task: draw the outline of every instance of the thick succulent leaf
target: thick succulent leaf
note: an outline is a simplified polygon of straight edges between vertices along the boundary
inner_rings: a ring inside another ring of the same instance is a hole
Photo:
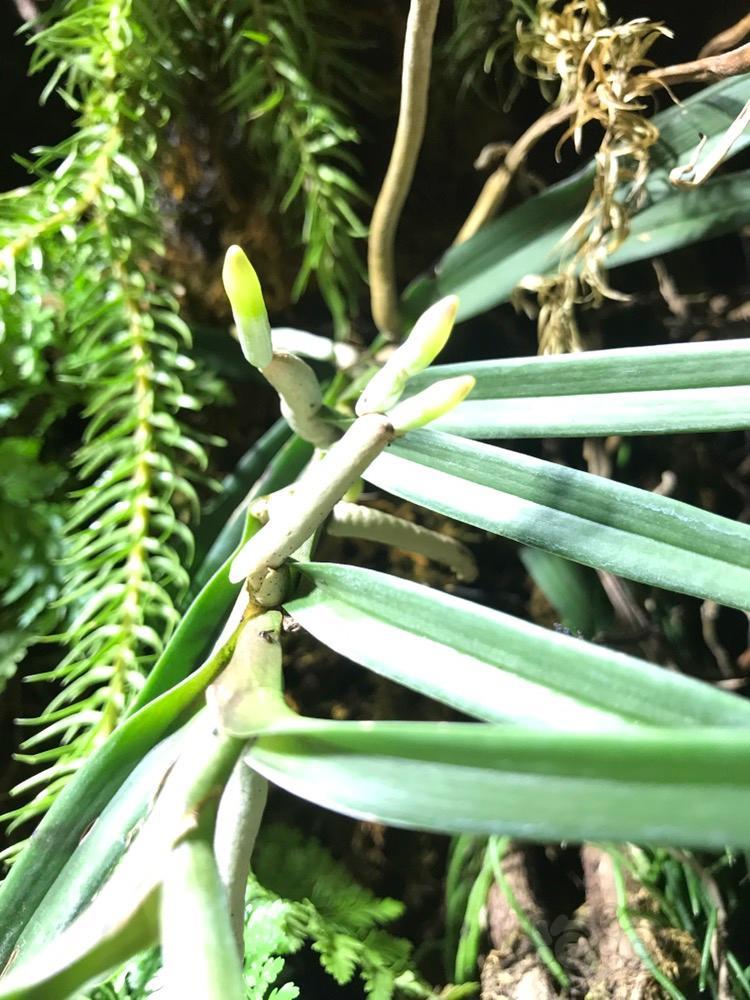
[[[641,582],[748,610],[750,606],[750,527],[674,500],[592,475],[488,445],[472,442],[436,431],[414,431],[391,446],[390,452],[380,456],[369,468],[364,477],[378,487],[446,515],[573,560]]]
[[[239,591],[239,586],[229,582],[229,567],[236,551],[261,525],[246,513],[247,503],[242,503],[240,516],[230,516],[204,561],[193,584],[200,583],[200,588],[180,622],[167,647],[150,673],[130,710],[131,714],[152,699],[187,677],[204,656],[215,637]],[[282,488],[293,481],[308,461],[312,451],[312,447],[295,436],[284,444],[270,462],[267,468],[247,494],[247,501]]]
[[[87,983],[100,980],[123,964],[133,955],[155,944],[158,934],[155,900],[153,893],[122,920],[100,928],[87,927],[88,936],[81,935],[81,941],[71,941],[70,932],[53,943],[36,959],[31,959],[18,968],[14,968],[0,980],[0,1000],[62,1000],[70,996],[80,996],[80,990]]]
[[[197,670],[207,648],[217,633],[240,589],[228,581],[231,555],[204,587],[189,608],[131,708],[131,714],[87,761],[71,780],[43,819],[30,842],[11,869],[0,890],[0,967],[7,961],[19,936],[77,847],[84,832],[112,799],[142,758],[168,734],[178,721],[194,710],[196,698],[213,678],[218,668],[212,658]],[[296,473],[297,454],[284,453],[269,467],[258,488],[269,492],[288,484]],[[246,519],[244,536],[249,537],[260,525],[253,519]]]
[[[575,733],[471,723],[338,722],[303,720],[259,737],[246,754],[246,761],[270,781],[311,802],[358,818],[404,827],[448,833],[496,833],[543,841],[607,839],[722,849],[726,846],[750,847],[750,743],[746,729],[632,729],[608,733]]]
[[[4,966],[13,952],[18,939],[73,854],[86,830],[104,810],[139,763],[170,731],[178,720],[195,710],[197,699],[224,663],[210,658],[202,668],[125,720],[82,766],[55,801],[7,876],[0,890],[0,967]]]
[[[156,913],[161,885],[169,870],[169,859],[185,837],[202,834],[210,837],[217,803],[215,792],[225,784],[243,749],[243,743],[223,735],[204,711],[188,723],[178,758],[169,769],[150,804],[151,808],[123,857],[89,904],[63,931],[37,949],[15,950],[9,973],[0,980],[0,999],[57,1000],[81,989],[85,983],[97,980],[132,955],[157,941]]]
[[[750,96],[750,74],[719,82],[653,117],[661,136],[652,153],[652,166],[646,186],[646,198],[642,209],[633,216],[630,235],[611,260],[612,266],[653,255],[740,226],[750,218],[748,194],[750,179],[748,172],[711,180],[696,190],[678,190],[669,185],[668,174],[673,167],[691,162],[703,134],[708,138],[702,155],[709,155]],[[439,297],[457,293],[461,300],[459,320],[476,315],[507,299],[520,280],[528,274],[543,274],[554,270],[560,259],[563,237],[582,210],[591,189],[594,167],[592,162],[582,170],[487,224],[470,240],[447,251],[435,267],[432,276],[417,279],[405,292],[404,307],[412,319]],[[750,134],[746,130],[731,151],[736,154],[750,142]]]
[[[701,683],[627,655],[547,629],[424,586],[367,569],[327,563],[299,563],[303,576],[314,584],[285,604],[286,610],[311,634],[338,652],[388,678],[482,720],[545,725],[573,731],[619,728],[626,722],[671,726],[750,726],[750,703]]]
[[[468,375],[475,377],[471,400],[517,399],[526,397],[613,394],[750,385],[750,339],[741,339],[602,350],[431,366],[410,379],[405,394],[412,395],[438,380]]]
[[[489,439],[657,434],[750,429],[750,386],[700,389],[584,395],[546,396],[519,399],[467,400],[449,414],[434,422],[434,426],[447,432],[474,439]]]
[[[161,895],[160,919],[163,972],[167,994],[176,997],[200,997],[206,1000],[246,1000],[247,995],[240,958],[230,920],[227,893],[219,875],[210,837],[193,835],[186,836],[174,849],[167,860]]]
[[[137,765],[98,817],[93,826],[77,847],[18,939],[15,950],[20,954],[33,955],[58,938],[91,901],[122,856],[144,817],[160,785],[177,755],[187,731],[179,730],[155,746]]]
[[[747,223],[747,200],[750,193],[750,171],[743,170],[714,178],[693,189],[668,189],[663,196],[651,186],[654,202],[641,209],[635,216],[627,239],[608,258],[608,267],[613,268],[668,252],[739,228]]]
[[[235,549],[204,586],[181,619],[167,646],[147,678],[141,690],[128,711],[131,716],[188,677],[216,637],[220,627],[239,592],[239,586],[229,581],[229,568]],[[239,541],[243,543],[259,530],[260,524],[255,518],[243,518],[244,529]]]
[[[750,426],[750,340],[725,341],[635,348],[436,366],[410,380],[408,394],[416,393],[435,381],[472,374],[477,381],[469,399],[432,425],[437,429],[471,438],[495,438],[684,432],[741,429]]]

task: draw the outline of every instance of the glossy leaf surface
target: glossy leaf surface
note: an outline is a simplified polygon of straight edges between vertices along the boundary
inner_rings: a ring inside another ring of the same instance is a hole
[[[314,803],[364,820],[445,833],[497,833],[538,840],[619,840],[722,849],[726,845],[750,847],[750,740],[746,731],[701,729],[679,730],[632,730],[606,734],[559,733],[548,730],[464,723],[335,722],[302,719],[298,724],[261,736],[246,754],[246,760],[269,780]]]
[[[750,607],[750,527],[668,498],[589,474],[488,445],[476,443],[436,431],[421,430],[397,441],[366,470],[365,479],[382,489],[443,514],[512,539],[627,578],[745,609]]]
[[[287,611],[308,631],[334,650],[390,679],[484,721],[508,721],[576,730],[618,728],[625,722],[670,725],[750,726],[750,703],[679,674],[648,663],[399,578],[357,567],[324,563],[300,563],[301,573],[316,586],[285,604]]]

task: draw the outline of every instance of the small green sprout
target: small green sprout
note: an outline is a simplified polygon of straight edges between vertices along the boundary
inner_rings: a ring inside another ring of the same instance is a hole
[[[263,369],[271,362],[273,354],[270,325],[258,276],[243,250],[238,245],[231,245],[226,253],[222,274],[223,284],[231,306],[240,344],[246,360],[256,368]]]
[[[400,436],[409,431],[428,424],[449,412],[465,399],[475,386],[476,381],[473,376],[460,376],[436,382],[421,392],[399,403],[392,409],[388,411],[387,416],[391,423],[396,434]]]
[[[356,412],[359,417],[367,413],[384,413],[398,402],[409,379],[429,365],[445,346],[453,327],[459,302],[457,295],[451,295],[443,298],[429,308],[420,316],[406,340],[393,354],[382,368],[373,377],[367,385],[356,406]]]

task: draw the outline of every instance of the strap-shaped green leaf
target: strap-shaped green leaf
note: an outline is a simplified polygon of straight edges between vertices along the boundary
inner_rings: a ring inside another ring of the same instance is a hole
[[[0,979],[0,1000],[51,1000],[77,993],[87,982],[94,982],[141,950],[157,941],[155,914],[161,884],[169,868],[168,857],[185,835],[211,832],[220,792],[243,751],[244,743],[220,732],[211,717],[205,712],[195,717],[178,757],[159,789],[147,818],[121,860],[92,901],[63,932],[40,949],[14,955],[10,971]]]
[[[647,195],[643,208],[632,217],[630,235],[609,262],[613,266],[649,256],[742,226],[750,217],[749,172],[713,179],[695,190],[678,190],[669,185],[668,174],[673,167],[691,162],[703,134],[708,138],[702,155],[709,155],[750,96],[750,74],[719,82],[653,117],[661,138],[652,151],[651,168],[645,187]],[[460,295],[459,321],[506,301],[523,276],[552,272],[560,260],[563,237],[584,207],[591,189],[594,167],[593,161],[572,177],[552,187],[484,226],[473,238],[443,254],[431,277],[418,278],[406,291],[403,304],[411,317],[445,294]],[[746,130],[731,151],[736,154],[750,142],[750,135]]]
[[[545,355],[432,366],[410,379],[406,394],[413,394],[438,380],[471,374],[475,379],[471,400],[516,399],[528,397],[647,392],[730,386],[747,386],[750,382],[750,338],[731,340],[590,351],[565,354]]]
[[[81,954],[66,952],[67,940],[57,947],[53,946],[44,953],[44,965],[40,962],[33,962],[19,970],[14,970],[0,981],[0,1000],[64,1000],[69,997],[81,997],[80,989],[92,981],[100,981],[123,965],[130,957],[156,944],[158,933],[155,899],[153,894],[119,926],[108,928],[92,946]]]
[[[750,606],[750,527],[653,493],[488,445],[472,442],[436,431],[421,430],[397,441],[366,470],[365,478],[378,487],[443,514],[594,567],[604,569],[633,580],[746,609]]]
[[[574,731],[621,728],[624,722],[671,726],[750,726],[750,702],[640,660],[521,620],[517,618],[411,582],[366,569],[328,563],[300,563],[299,569],[315,585],[285,604],[286,609],[311,634],[341,654],[401,684],[483,720],[545,725]]]
[[[614,434],[665,433],[741,429],[750,426],[750,340],[739,340],[613,350],[436,366],[411,379],[407,392],[414,393],[435,381],[472,374],[477,381],[469,399],[433,425],[438,429],[472,438],[496,438]]]
[[[750,847],[750,743],[746,730],[716,729],[665,730],[633,729],[610,733],[574,733],[466,723],[337,722],[304,720],[260,737],[246,754],[246,761],[269,780],[314,803],[356,817],[398,826],[449,833],[498,833],[543,841],[608,839],[723,849],[727,845]]]
[[[593,395],[543,396],[534,398],[467,401],[434,423],[435,428],[473,439],[493,439],[547,437],[655,434],[747,429],[750,425],[750,386],[626,393],[605,393]]]
[[[87,761],[56,800],[6,878],[0,892],[0,968],[9,960],[19,937],[73,853],[88,826],[99,816],[145,755],[169,733],[178,718],[187,716],[196,706],[196,700],[227,662],[228,651],[210,659],[198,670],[175,687],[151,701],[138,712],[124,721]]]
[[[168,995],[202,997],[211,1000],[244,1000],[247,996],[240,957],[230,921],[227,894],[220,878],[210,838],[191,834],[174,848],[165,865],[165,876],[161,894],[160,919],[163,973]]]
[[[192,601],[166,648],[154,666],[129,711],[131,715],[155,697],[181,681],[196,667],[209,647],[238,593],[238,586],[229,582],[229,567],[236,551],[260,526],[256,519],[247,516],[247,503],[256,497],[279,489],[290,484],[305,466],[312,452],[312,447],[295,436],[281,447],[252,488],[247,487],[247,502],[241,505],[241,516],[231,518],[224,526],[198,572],[197,579],[201,581],[201,588]],[[238,468],[236,476],[243,476]]]
[[[750,192],[750,171],[742,170],[714,178],[693,189],[666,188],[666,182],[661,178],[651,184],[650,193],[654,201],[636,213],[628,236],[606,261],[610,269],[639,260],[650,258],[739,228],[747,222],[747,199]],[[657,183],[665,186],[657,190]],[[733,147],[732,155],[738,150]]]
[[[78,845],[19,937],[15,949],[19,954],[32,955],[59,937],[62,932],[89,904],[119,861],[143,820],[159,788],[190,732],[186,726],[160,742],[142,759],[98,816],[94,825]]]

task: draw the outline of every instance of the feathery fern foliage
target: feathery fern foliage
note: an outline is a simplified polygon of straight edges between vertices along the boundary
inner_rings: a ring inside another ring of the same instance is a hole
[[[363,268],[356,242],[368,232],[359,215],[368,197],[354,178],[359,168],[351,149],[360,139],[343,99],[367,100],[369,75],[341,52],[343,46],[351,47],[350,28],[329,0],[312,5],[296,0],[234,0],[222,21],[225,34],[220,47],[222,66],[230,81],[219,108],[223,112],[237,112],[265,176],[273,181],[272,196],[289,219],[291,240],[302,244],[302,258],[292,295],[299,298],[313,275],[332,315],[336,330],[344,334],[362,291]]]
[[[29,436],[9,436],[0,442],[0,518],[6,543],[0,553],[0,692],[21,660],[37,631],[53,629],[60,613],[53,605],[60,589],[60,571],[55,561],[60,557],[62,522],[58,505],[51,496],[64,478],[62,471],[56,464],[38,462],[40,442]]]
[[[192,481],[207,461],[203,445],[183,427],[181,412],[199,408],[213,387],[204,380],[201,394],[186,386],[194,365],[185,352],[190,333],[178,316],[174,291],[159,271],[161,227],[156,196],[158,178],[153,159],[160,130],[167,126],[172,98],[169,66],[175,66],[177,29],[165,22],[186,16],[178,5],[157,22],[149,5],[138,0],[60,0],[46,12],[42,29],[34,38],[33,70],[54,68],[51,81],[80,113],[78,131],[55,149],[43,150],[31,167],[39,179],[30,187],[7,194],[0,203],[0,232],[5,242],[0,265],[0,308],[4,317],[3,348],[13,364],[3,378],[16,385],[16,410],[22,410],[32,392],[45,396],[47,424],[72,404],[81,408],[87,423],[75,463],[79,487],[68,510],[64,563],[65,657],[45,678],[62,683],[61,691],[40,718],[24,721],[43,728],[25,742],[23,758],[46,767],[16,789],[17,794],[40,788],[35,798],[10,814],[19,822],[45,809],[91,748],[111,731],[176,621],[173,600],[186,586],[192,538],[185,522],[198,503]]]
[[[533,9],[523,0],[512,0],[511,4],[502,0],[455,0],[453,7],[453,30],[443,46],[441,53],[447,75],[459,84],[459,94],[484,97],[494,104],[502,93],[505,108],[511,105],[521,86],[522,79],[516,72],[511,76],[504,72],[512,57],[518,20],[525,14],[533,17]]]
[[[403,904],[392,898],[379,898],[355,882],[346,870],[314,839],[291,827],[279,824],[264,825],[253,858],[253,874],[249,886],[246,929],[246,956],[251,956],[259,935],[275,920],[281,920],[286,942],[276,946],[280,953],[293,953],[307,943],[320,955],[321,965],[339,985],[350,982],[359,970],[367,996],[375,1000],[387,1000],[395,994],[427,997],[431,994],[408,969],[411,948],[410,943],[383,930],[382,926],[398,918],[403,911]]]

